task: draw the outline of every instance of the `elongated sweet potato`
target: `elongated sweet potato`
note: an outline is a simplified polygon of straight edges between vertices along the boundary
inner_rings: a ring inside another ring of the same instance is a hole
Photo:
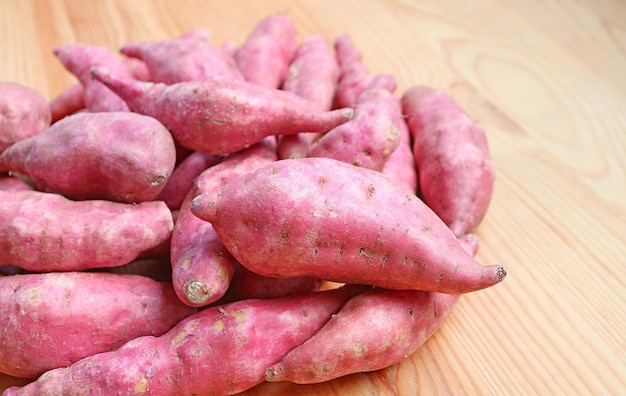
[[[401,361],[417,351],[444,322],[458,301],[460,295],[420,291],[391,290],[379,288],[373,288],[352,298],[314,335],[304,343],[290,351],[280,362],[268,368],[265,373],[267,381],[274,382],[286,380],[297,383],[316,383],[330,380],[353,373],[373,371],[388,367]],[[469,233],[459,240],[461,246],[472,258],[478,250],[478,239]]]
[[[401,132],[397,125],[402,122],[401,115],[401,107],[399,101],[393,94],[386,90],[377,88],[372,88],[364,91],[358,99],[355,107],[353,119],[329,131],[311,145],[308,156],[331,158],[361,167],[381,171],[388,158],[397,148],[401,141]]]
[[[73,114],[85,108],[85,87],[79,82],[68,87],[49,102],[51,117],[51,122],[53,123],[65,117]]]
[[[232,280],[228,292],[232,298],[240,300],[245,299],[262,299],[282,297],[305,292],[317,291],[323,285],[324,281],[320,279],[312,277],[280,278],[275,278],[263,276],[255,273],[238,263],[236,266]]]
[[[200,219],[192,214],[189,207],[191,200],[202,193],[216,191],[228,181],[277,160],[274,148],[262,141],[244,150],[230,155],[222,162],[202,172],[196,179],[181,206],[181,210],[172,234],[171,251],[172,280],[176,293],[183,302],[191,306],[205,306],[216,301],[225,294],[231,282],[235,269],[236,261],[220,241],[211,224]]]
[[[146,335],[159,336],[168,331],[184,318],[195,313],[195,309],[188,307],[178,300],[170,284],[157,282],[144,276],[89,272],[51,272],[53,273],[14,275],[0,278],[0,335],[0,371],[17,377],[34,378],[51,369],[68,366],[81,359],[94,354],[115,349],[131,339]]]
[[[279,14],[274,14],[263,19],[258,23],[242,45],[237,50],[234,57],[236,64],[247,81],[269,88],[279,88],[287,74],[289,65],[295,55],[296,47],[297,30],[292,21],[283,15]]]
[[[19,141],[36,135],[48,128],[51,122],[51,115],[48,103],[44,97],[37,91],[29,87],[13,82],[0,81],[0,154],[10,146]]]
[[[197,81],[183,82],[171,85],[142,83],[117,77],[100,68],[93,68],[92,72],[95,78],[103,82],[126,100],[129,106],[133,111],[154,117],[166,126],[180,144],[190,149],[210,154],[224,154],[238,151],[260,141],[267,136],[281,134],[293,134],[305,131],[312,132],[325,132],[351,119],[353,112],[350,108],[328,111],[317,111],[311,107],[308,101],[292,93],[264,87],[250,82],[215,77]]]
[[[232,395],[250,388],[264,381],[264,372],[267,367],[279,361],[286,353],[312,336],[348,299],[362,290],[358,285],[326,291],[309,293],[277,299],[241,301],[206,309],[183,320],[171,330],[159,337],[140,337],[127,343],[115,351],[96,354],[81,360],[66,368],[55,369],[45,373],[34,382],[20,388],[13,387],[6,390],[3,396],[20,395],[65,394],[103,394],[112,392],[125,395],[144,393],[156,396],[185,395]]]
[[[0,171],[14,171],[30,177],[41,190],[57,192],[73,199],[103,199],[122,202],[138,202],[152,200],[158,195],[173,171],[176,153],[172,137],[166,128],[153,118],[130,112],[111,112],[93,113],[85,112],[66,117],[37,135],[14,144],[0,155]]]
[[[289,67],[288,72],[282,87],[284,91],[292,92],[310,101],[312,106],[319,110],[331,110],[339,74],[339,68],[334,53],[323,35],[314,35],[306,38],[298,47],[294,58]],[[278,158],[302,158],[307,156],[312,141],[317,138],[320,134],[303,132],[295,135],[278,136]]]
[[[98,81],[92,79],[89,72],[90,67],[95,66],[105,67],[109,70],[118,75],[128,78],[133,78],[132,74],[121,58],[106,48],[100,46],[80,43],[80,44],[63,45],[57,46],[53,49],[54,53],[67,70],[77,77],[85,89],[84,94],[84,100],[85,106],[89,111],[94,112],[114,111],[119,112],[124,111],[128,111],[128,107],[125,102],[109,89]]]
[[[173,227],[171,212],[162,201],[143,202],[139,204],[128,204],[97,200],[79,201],[71,201],[58,194],[29,191],[0,191],[0,263],[14,265],[34,272],[69,271],[117,266],[129,263],[142,253],[159,245],[170,237]]]
[[[121,47],[120,52],[127,56],[143,60],[148,68],[151,81],[172,84],[184,81],[200,80],[212,76],[221,76],[236,79],[244,79],[234,60],[218,48],[212,45],[204,39],[188,36],[180,38],[150,42],[151,41],[139,41],[127,43]]]
[[[450,229],[419,199],[381,173],[327,158],[307,158],[278,161],[228,183],[216,194],[203,194],[191,201],[191,209],[195,215],[210,222],[224,244],[238,261],[252,271],[262,275],[280,277],[311,276],[337,282],[369,284],[392,289],[414,289],[452,293],[465,293],[489,287],[503,280],[507,271],[500,265],[482,266],[464,251]]]
[[[425,87],[416,86],[409,89],[402,95],[402,105],[413,139],[413,151],[419,174],[419,188],[424,200],[451,229],[458,236],[474,231],[484,216],[491,200],[495,175],[488,147],[485,133],[481,126],[474,120],[445,92]]]
[[[363,62],[361,53],[352,41],[349,35],[344,34],[337,37],[334,44],[338,63],[340,68],[340,76],[336,90],[335,105],[339,107],[351,107],[355,105],[359,97],[367,87],[375,86],[393,93],[396,88],[396,83],[395,78],[389,74],[372,75]]]
[[[411,137],[408,127],[404,119],[400,119],[397,125],[400,132],[400,142],[397,148],[389,156],[385,162],[381,172],[387,175],[399,184],[405,186],[408,192],[414,194],[418,194],[418,176],[415,159],[413,153]]]

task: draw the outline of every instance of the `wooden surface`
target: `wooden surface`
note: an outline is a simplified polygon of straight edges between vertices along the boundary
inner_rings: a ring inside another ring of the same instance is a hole
[[[296,23],[301,37],[321,32],[330,39],[348,32],[360,49],[371,72],[395,74],[400,92],[412,85],[423,84],[445,89],[486,128],[497,175],[492,205],[478,232],[482,244],[477,259],[484,264],[500,262],[508,267],[508,279],[492,288],[464,296],[443,327],[422,349],[402,363],[375,373],[353,375],[319,385],[263,384],[249,391],[249,395],[288,394],[313,395],[556,394],[626,395],[626,287],[626,3],[621,0],[428,1],[390,0],[366,1],[185,1],[86,1],[0,0],[0,78],[36,88],[49,99],[75,81],[52,54],[53,45],[86,42],[116,50],[127,41],[171,38],[195,27],[209,27],[214,44],[229,39],[241,44],[256,22],[273,12],[283,12]],[[2,377],[1,386],[21,381]]]

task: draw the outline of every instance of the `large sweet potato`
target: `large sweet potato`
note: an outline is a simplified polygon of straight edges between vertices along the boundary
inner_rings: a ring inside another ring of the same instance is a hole
[[[176,153],[173,138],[166,128],[153,118],[130,112],[103,112],[99,113],[81,113],[66,117],[39,134],[16,143],[0,154],[0,171],[14,171],[30,177],[40,190],[57,192],[73,199],[103,199],[122,202],[139,202],[155,199],[173,171]]]
[[[427,87],[416,86],[405,91],[402,97],[402,106],[413,140],[413,151],[419,174],[419,188],[424,200],[451,229],[458,236],[474,231],[486,213],[492,194],[495,175],[485,133],[481,126],[473,119],[445,92]]]
[[[130,395],[144,393],[156,396],[189,395],[230,395],[242,392],[264,381],[264,372],[266,368],[277,362],[289,351],[309,338],[330,319],[349,298],[363,290],[352,286],[321,292],[315,292],[277,299],[241,301],[206,309],[183,320],[171,330],[159,337],[140,337],[130,341],[115,351],[96,354],[81,360],[66,368],[55,369],[45,373],[34,382],[20,388],[13,387],[6,390],[3,396],[20,395],[45,395],[112,394]]]
[[[419,199],[381,173],[327,158],[305,158],[275,162],[228,183],[218,193],[202,194],[191,202],[192,212],[212,224],[220,239],[238,261],[249,269],[262,275],[280,277],[311,276],[337,282],[370,284],[392,289],[414,289],[453,293],[464,293],[489,287],[504,279],[507,271],[500,265],[482,266],[464,251],[450,229]]]
[[[103,82],[126,100],[131,110],[156,118],[166,126],[180,144],[190,149],[211,154],[224,154],[238,151],[260,141],[267,136],[282,134],[293,134],[301,132],[325,132],[351,119],[354,112],[349,108],[327,111],[314,110],[308,101],[293,93],[264,87],[250,82],[217,77],[168,85],[143,83],[128,79],[119,78],[100,68],[95,68],[91,70],[95,78]]]
[[[144,276],[89,272],[51,272],[53,273],[14,275],[0,278],[0,335],[0,372],[19,377],[34,378],[51,369],[68,366],[83,358],[97,353],[116,349],[126,342],[139,336],[148,335],[158,336],[168,331],[184,318],[195,313],[195,309],[188,307],[178,300],[170,284],[157,282]]]
[[[118,203],[100,200],[72,201],[58,194],[29,191],[0,191],[0,263],[13,265],[36,272],[59,271],[68,271],[117,266],[129,263],[142,253],[159,245],[170,237],[173,227],[171,212],[163,202],[155,201],[132,204]]]

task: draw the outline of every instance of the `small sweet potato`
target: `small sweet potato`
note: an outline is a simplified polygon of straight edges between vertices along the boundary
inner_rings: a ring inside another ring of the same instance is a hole
[[[241,264],[237,263],[231,283],[228,292],[232,298],[239,300],[248,299],[262,299],[283,297],[300,293],[307,292],[316,291],[323,285],[324,281],[320,279],[312,277],[280,278],[267,277],[255,273],[249,270]]]
[[[393,93],[396,88],[396,83],[395,78],[389,74],[372,75],[363,62],[361,53],[352,41],[349,35],[344,34],[337,37],[334,44],[338,63],[340,68],[340,76],[336,90],[335,105],[338,107],[350,107],[354,106],[358,99],[366,88],[375,86]]]
[[[457,236],[474,231],[484,216],[491,200],[495,175],[488,147],[485,133],[481,126],[474,120],[445,92],[427,87],[416,86],[405,91],[402,97],[402,106],[413,140],[413,151],[419,174],[419,188],[424,200]]]
[[[51,117],[51,122],[53,123],[65,117],[73,114],[85,108],[85,87],[79,82],[68,87],[49,102]]]
[[[400,119],[397,125],[400,132],[400,142],[397,148],[388,157],[381,171],[399,184],[405,186],[408,192],[414,194],[418,194],[418,177],[415,159],[413,153],[411,137],[408,127],[404,119]]]
[[[165,202],[171,210],[178,210],[193,184],[194,179],[205,170],[221,161],[222,157],[197,152],[193,152],[182,160],[174,169],[171,175],[162,190],[154,200],[161,200]]]
[[[353,119],[329,131],[311,145],[308,156],[331,158],[365,168],[381,171],[388,158],[400,144],[401,134],[398,124],[402,122],[401,115],[401,106],[395,95],[386,90],[378,88],[371,88],[365,90],[358,99],[355,106]]]
[[[180,38],[150,42],[151,41],[137,41],[127,43],[121,47],[120,52],[127,56],[143,60],[149,72],[150,81],[172,84],[184,81],[200,80],[212,76],[221,76],[236,79],[244,79],[234,60],[217,47],[213,46],[204,39],[200,39],[194,36],[187,36]]]
[[[255,27],[235,54],[234,59],[245,80],[269,88],[279,89],[287,74],[289,66],[295,54],[297,46],[296,40],[298,31],[292,21],[283,15],[275,14],[262,19]]]
[[[130,112],[109,112],[95,113],[85,112],[66,117],[35,136],[18,142],[0,154],[0,171],[14,171],[30,177],[40,190],[57,192],[76,200],[89,199],[103,199],[122,202],[138,202],[152,200],[158,195],[173,171],[176,155],[173,138],[167,129],[153,118]]]
[[[293,134],[305,131],[312,132],[325,132],[351,119],[353,112],[350,108],[328,111],[318,111],[312,108],[309,102],[295,94],[280,90],[268,88],[250,82],[216,77],[208,78],[201,81],[189,81],[170,85],[142,83],[133,80],[118,78],[104,69],[96,68],[91,70],[95,78],[103,82],[126,100],[132,111],[151,116],[162,122],[170,131],[176,140],[184,147],[209,154],[226,154],[238,151],[260,141],[267,136],[282,134]]]
[[[0,190],[9,191],[21,191],[25,190],[28,191],[34,189],[32,185],[22,178],[6,174],[0,174]]]
[[[323,35],[314,35],[306,38],[298,47],[294,58],[289,67],[288,72],[282,87],[284,91],[292,92],[310,101],[312,106],[320,110],[330,110],[333,105],[333,100],[339,76],[339,68],[334,53]],[[295,135],[278,136],[278,158],[302,158],[307,156],[311,144],[320,134],[303,132]]]
[[[113,393],[125,395],[144,393],[156,396],[183,395],[230,395],[242,392],[264,381],[264,372],[266,368],[277,362],[289,351],[309,338],[325,324],[349,298],[362,291],[362,287],[351,286],[327,291],[307,293],[278,299],[256,300],[246,300],[205,309],[183,320],[171,330],[159,337],[144,336],[131,340],[115,351],[100,353],[83,359],[66,368],[50,370],[31,383],[21,388],[13,387],[6,390],[3,396],[57,394],[104,394]]]
[[[159,336],[168,331],[184,318],[195,313],[195,309],[188,307],[180,302],[174,293],[170,284],[157,282],[144,276],[89,272],[54,272],[50,273],[15,275],[0,278],[0,335],[0,372],[19,377],[34,378],[51,369],[68,366],[81,359],[94,354],[115,349],[131,339],[146,335]]]
[[[171,212],[162,201],[153,201],[136,204],[129,204],[98,200],[78,201],[71,201],[60,195],[35,191],[0,191],[0,263],[14,265],[34,272],[69,271],[117,266],[129,263],[142,253],[160,244],[170,237],[173,227]]]
[[[48,103],[44,97],[37,91],[29,87],[17,83],[11,82],[0,81],[0,154],[14,143],[38,134],[50,126],[51,120],[51,115]]]
[[[310,276],[336,282],[369,284],[392,289],[413,289],[452,293],[465,293],[489,287],[503,280],[507,271],[500,265],[482,266],[464,251],[452,232],[426,204],[379,172],[323,157],[277,161],[227,183],[218,193],[206,193],[195,198],[191,204],[192,213],[210,222],[223,243],[238,261],[252,271],[264,276],[283,277]]]
[[[90,67],[95,66],[105,67],[112,72],[126,78],[133,78],[133,76],[124,62],[121,58],[106,48],[95,45],[78,43],[80,44],[63,45],[57,46],[53,49],[54,53],[67,70],[79,79],[85,90],[84,95],[84,100],[86,109],[92,112],[117,111],[115,112],[128,111],[128,107],[125,102],[109,89],[98,81],[92,79],[89,72]]]
[[[202,193],[216,191],[231,179],[247,173],[276,160],[275,150],[265,140],[244,150],[230,155],[222,162],[202,172],[196,179],[181,206],[179,217],[176,221],[172,235],[171,250],[172,281],[177,294],[182,301],[191,306],[205,306],[221,298],[227,291],[235,270],[236,262],[217,236],[211,224],[200,219],[192,214],[189,207],[191,200]]]

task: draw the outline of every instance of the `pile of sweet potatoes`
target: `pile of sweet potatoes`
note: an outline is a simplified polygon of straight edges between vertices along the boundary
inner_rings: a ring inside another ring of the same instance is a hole
[[[0,82],[0,351],[1,373],[35,380],[23,387],[8,388],[2,395],[113,394],[237,394],[264,381],[323,382],[352,373],[377,370],[394,365],[419,349],[445,320],[462,294],[491,287],[504,279],[506,271],[502,265],[482,265],[474,259],[479,245],[474,233],[487,210],[492,195],[494,172],[484,130],[446,92],[423,86],[409,87],[399,94],[393,74],[371,74],[348,34],[329,42],[322,34],[298,39],[297,29],[289,18],[276,13],[257,23],[243,43],[210,44],[206,30],[194,29],[170,40],[125,43],[118,53],[90,44],[62,45],[52,51],[79,82],[48,102],[35,90],[10,82]]]

